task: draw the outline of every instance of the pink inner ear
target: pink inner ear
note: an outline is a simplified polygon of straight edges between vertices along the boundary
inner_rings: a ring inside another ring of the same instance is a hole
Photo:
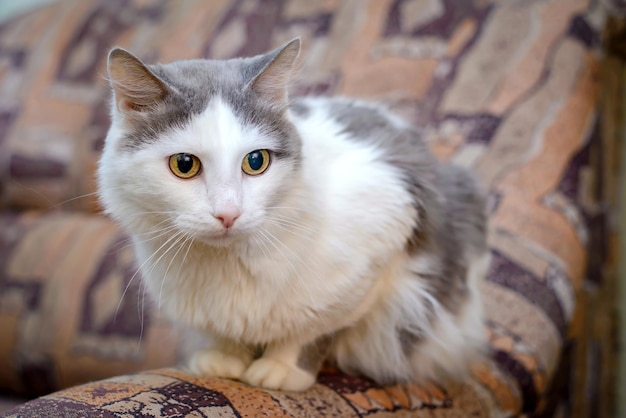
[[[135,111],[140,110],[137,105],[130,100],[126,98],[120,98],[117,102],[117,104],[118,110],[123,112],[128,111]]]
[[[121,85],[114,86],[116,97],[116,103],[118,110],[123,112],[130,111],[139,112],[149,110],[157,106],[166,97],[165,87],[161,88],[155,88],[155,86],[149,83],[145,83],[131,89]]]
[[[108,69],[110,80],[116,96],[116,104],[119,111],[144,111],[157,105],[171,92],[168,86],[137,58],[125,51],[120,49],[114,49],[109,56]]]
[[[277,104],[285,104],[287,97],[287,89],[293,71],[294,65],[300,51],[300,39],[295,39],[280,48],[282,48],[273,59],[251,82],[251,88],[259,94],[271,102]],[[275,53],[276,50],[269,53],[270,54]]]

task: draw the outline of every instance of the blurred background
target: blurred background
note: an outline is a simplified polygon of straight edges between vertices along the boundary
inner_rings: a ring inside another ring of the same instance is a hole
[[[490,243],[495,257],[487,290],[488,325],[496,364],[477,380],[507,417],[539,410],[535,416],[626,417],[626,285],[626,210],[626,146],[626,36],[623,1],[595,0],[490,1],[486,0],[295,1],[232,1],[198,2],[136,1],[0,0],[0,140],[0,179],[0,207],[4,212],[0,225],[0,385],[8,405],[83,382],[175,363],[184,355],[180,335],[156,312],[137,319],[137,289],[121,303],[120,322],[111,319],[134,267],[125,236],[99,216],[92,174],[108,125],[104,57],[109,47],[122,44],[149,62],[201,56],[221,58],[259,53],[297,35],[304,37],[304,56],[294,94],[338,94],[381,101],[422,128],[437,157],[476,169],[490,192]],[[139,328],[146,338],[137,350]]]

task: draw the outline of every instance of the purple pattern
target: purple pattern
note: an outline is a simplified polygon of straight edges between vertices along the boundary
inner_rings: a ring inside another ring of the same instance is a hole
[[[369,389],[377,386],[374,382],[363,377],[349,375],[335,371],[326,371],[320,373],[318,377],[318,382],[327,386],[340,393],[346,393],[363,392]]]
[[[580,189],[580,184],[581,168],[589,165],[590,161],[590,157],[591,141],[590,141],[571,159],[569,164],[562,176],[557,189],[572,202],[578,202],[578,193]]]
[[[113,0],[106,2],[101,2],[85,20],[63,52],[61,58],[58,70],[58,80],[82,83],[93,83],[98,76],[102,64],[100,60],[106,58],[108,50],[123,31],[128,30],[132,25],[141,23],[141,20],[156,21],[162,17],[162,8],[157,4],[139,9],[132,8],[128,0]],[[72,60],[72,54],[81,52],[80,44],[85,42],[95,44],[93,52],[98,59],[91,60],[88,65],[73,73],[71,67],[67,64]],[[105,28],[104,32],[99,30],[99,28]]]
[[[33,279],[29,281],[22,278],[20,281],[11,281],[10,278],[2,277],[0,279],[0,293],[16,290],[20,290],[21,297],[29,311],[37,311],[40,307],[41,296],[44,285],[38,280]]]
[[[460,129],[466,136],[466,143],[471,143],[488,144],[495,134],[499,126],[500,126],[501,118],[490,114],[485,113],[481,114],[468,116],[464,115],[457,115],[451,114],[446,116],[442,123],[451,119],[460,125]]]
[[[442,0],[444,7],[444,12],[441,16],[423,24],[417,27],[411,28],[408,32],[413,36],[435,36],[447,39],[453,34],[460,22],[468,18],[474,17],[478,20],[482,20],[489,10],[489,7],[484,7],[476,6],[476,2],[463,0]],[[402,17],[401,12],[401,6],[406,0],[396,0],[390,9],[384,34],[386,36],[407,35],[402,32],[400,21]]]
[[[143,315],[143,310],[148,308],[143,304],[138,302],[142,296],[139,286],[140,280],[136,273],[137,269],[134,263],[130,265],[123,264],[119,257],[121,249],[129,246],[129,239],[121,236],[109,249],[102,259],[94,278],[89,284],[86,290],[80,331],[84,333],[96,333],[104,336],[111,335],[127,337],[140,337],[144,328],[149,328],[151,321],[150,315]],[[99,327],[93,322],[95,304],[92,300],[95,296],[95,291],[102,282],[117,271],[125,278],[123,284],[126,290],[114,315]],[[130,283],[134,276],[134,283]]]
[[[29,358],[23,358],[17,359],[15,366],[18,368],[21,380],[24,386],[21,392],[34,396],[41,396],[53,392],[58,385],[56,381],[55,366],[54,361],[47,355],[37,355],[37,359]]]
[[[11,65],[13,69],[19,69],[23,67],[27,56],[27,50],[20,48],[8,48],[0,50],[0,57],[8,57]]]
[[[573,416],[569,402],[572,391],[571,385],[574,373],[573,366],[573,344],[566,344],[563,349],[559,363],[553,379],[547,393],[541,395],[545,401],[542,406],[541,412],[533,415],[534,418],[553,418],[559,416],[556,412],[560,409],[562,417],[569,417]]]
[[[440,124],[448,115],[441,115],[438,109],[445,94],[455,79],[459,68],[459,64],[468,52],[479,38],[484,26],[484,22],[490,14],[486,12],[476,15],[478,29],[463,47],[459,53],[450,59],[442,60],[442,64],[445,60],[449,70],[438,77],[434,77],[429,89],[424,98],[419,104],[418,110],[414,119],[417,124],[424,125],[433,125],[438,127]],[[458,118],[463,117],[460,115],[450,115],[454,118]]]
[[[201,387],[185,382],[177,382],[155,391],[166,396],[170,405],[166,408],[175,413],[186,414],[203,407],[220,406],[230,406],[230,402],[220,392],[211,391]],[[175,416],[171,412],[169,416]]]
[[[488,280],[510,289],[523,296],[530,302],[539,307],[552,321],[563,338],[566,336],[567,328],[567,323],[560,302],[552,289],[547,285],[547,281],[542,281],[534,275],[518,266],[502,254],[496,251],[492,251],[492,260],[490,270],[488,274]]]
[[[4,144],[4,139],[11,128],[16,118],[19,113],[19,109],[9,109],[7,110],[0,110],[0,145]]]
[[[90,121],[90,126],[94,129],[95,134],[92,140],[92,150],[98,153],[102,151],[105,139],[110,123],[109,101],[103,98],[93,107],[93,110]]]
[[[271,48],[269,36],[259,36],[259,34],[267,34],[272,33],[273,29],[279,25],[285,0],[259,0],[259,4],[249,15],[245,15],[241,10],[244,4],[244,0],[236,0],[225,15],[218,26],[216,33],[218,33],[230,24],[232,20],[245,16],[246,28],[246,36],[249,41],[238,50],[234,52],[233,56],[251,56],[259,54],[268,50]],[[208,58],[212,56],[211,51],[212,40],[206,47],[204,56]]]
[[[523,365],[513,358],[508,353],[501,351],[496,351],[493,355],[496,362],[505,370],[515,377],[521,389],[523,402],[522,412],[531,413],[536,410],[539,397],[533,382],[532,376]]]
[[[559,182],[558,190],[577,206],[582,212],[586,230],[589,231],[587,272],[586,279],[592,283],[600,286],[604,281],[604,268],[608,255],[608,239],[609,233],[608,208],[604,206],[586,207],[580,199],[581,177],[583,167],[603,167],[605,163],[601,152],[593,152],[601,142],[601,131],[599,122],[596,122],[588,141],[570,161]],[[596,181],[592,186],[594,200],[601,201],[605,193],[604,186],[601,176],[597,176]]]
[[[62,163],[45,159],[35,159],[22,155],[12,155],[10,161],[10,169],[11,177],[17,179],[42,178],[60,178],[66,176],[66,166]]]
[[[6,233],[0,235],[0,286],[4,286],[10,279],[7,274],[7,266],[10,261],[10,257],[14,249],[19,243],[19,236],[16,234],[7,234],[6,232],[10,231],[11,227],[18,228],[20,225],[20,219],[18,214],[7,212],[3,212],[0,216],[0,229]],[[0,295],[4,292],[0,291]]]
[[[96,407],[91,407],[81,403],[66,399],[58,399],[42,398],[35,402],[27,403],[12,410],[7,412],[5,417],[25,418],[28,417],[57,417],[78,418],[87,417],[110,418],[117,418],[120,416]]]
[[[597,213],[585,215],[586,222],[589,233],[589,239],[588,246],[589,250],[587,268],[586,280],[596,285],[602,285],[605,280],[604,267],[609,256],[608,240],[609,230],[609,217],[607,208],[602,208]]]
[[[583,16],[576,16],[571,22],[569,30],[569,35],[583,43],[585,47],[590,48],[597,47],[600,43],[600,38],[598,34],[593,30],[587,21]]]
[[[330,29],[333,18],[333,13],[321,13],[321,14],[313,16],[295,18],[290,20],[285,20],[281,21],[279,27],[284,28],[288,28],[295,25],[307,27],[314,37],[318,37],[326,35]]]

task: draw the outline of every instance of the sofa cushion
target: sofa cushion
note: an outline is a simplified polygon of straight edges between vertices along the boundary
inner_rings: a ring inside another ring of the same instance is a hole
[[[139,370],[177,364],[186,346],[178,342],[182,334],[173,329],[170,323],[158,316],[142,293],[129,241],[111,221],[101,216],[76,213],[41,213],[29,212],[18,215],[0,213],[0,353],[0,390],[27,396],[37,396],[87,381]]]
[[[296,393],[263,390],[249,387],[241,383],[216,379],[198,378],[174,369],[160,369],[153,371],[122,376],[71,388],[25,404],[8,412],[5,417],[71,416],[134,417],[238,417],[242,416],[293,417],[311,416],[348,418],[386,416],[431,416],[433,410],[446,417],[490,417],[490,411],[477,394],[460,385],[450,385],[445,392],[437,386],[420,387],[410,384],[381,387],[361,378],[346,376],[331,370],[323,371],[318,379],[318,383],[306,392]]]

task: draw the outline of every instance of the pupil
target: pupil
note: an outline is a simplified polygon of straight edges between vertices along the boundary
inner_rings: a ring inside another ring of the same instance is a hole
[[[258,151],[253,151],[255,152],[250,153],[248,157],[248,161],[250,166],[252,170],[258,170],[262,167],[263,163],[263,158],[262,154]]]
[[[177,162],[178,168],[180,172],[185,174],[189,172],[192,168],[193,166],[193,158],[188,154],[180,154],[177,159]]]

